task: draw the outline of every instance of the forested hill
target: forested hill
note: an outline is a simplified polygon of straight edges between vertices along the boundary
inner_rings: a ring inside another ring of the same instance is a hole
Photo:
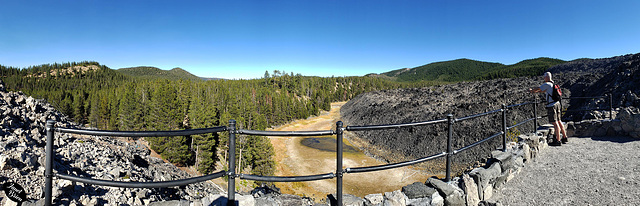
[[[402,82],[434,81],[447,82],[453,82],[477,80],[484,80],[502,78],[511,78],[515,77],[540,75],[545,70],[555,65],[566,62],[558,59],[546,58],[537,58],[535,59],[525,60],[512,65],[506,65],[499,63],[495,63],[485,62],[467,59],[459,59],[450,61],[436,62],[413,68],[409,68],[394,70],[378,75],[383,78],[391,79]]]
[[[236,119],[239,128],[261,130],[297,119],[302,119],[318,114],[320,110],[330,110],[330,102],[345,101],[359,94],[378,90],[426,86],[431,83],[402,83],[371,77],[336,77],[326,78],[295,75],[276,70],[260,79],[242,80],[208,81],[185,79],[171,80],[164,78],[135,78],[94,62],[75,62],[62,64],[49,64],[24,68],[19,68],[0,66],[0,76],[10,91],[21,91],[30,96],[47,100],[55,105],[57,109],[72,118],[78,123],[104,130],[173,130],[195,128],[203,128],[227,125],[230,119]],[[223,169],[225,165],[227,138],[222,134],[216,134],[166,138],[146,138],[152,149],[159,153],[166,159],[178,165],[191,165],[205,173]],[[238,153],[242,155],[240,169],[258,175],[269,175],[273,173],[274,163],[272,159],[273,149],[267,137],[251,136],[240,136]]]
[[[189,80],[200,80],[200,78],[188,72],[181,68],[176,68],[169,70],[162,70],[155,67],[151,67],[141,66],[139,67],[121,68],[116,71],[128,76],[133,77],[145,79],[161,79],[176,80],[180,79]]]

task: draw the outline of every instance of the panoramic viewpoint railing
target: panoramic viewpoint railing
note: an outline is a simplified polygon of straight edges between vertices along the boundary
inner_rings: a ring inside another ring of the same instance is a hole
[[[537,120],[543,117],[537,114],[537,106],[540,102],[535,102],[527,102],[508,106],[503,104],[501,109],[491,111],[458,118],[450,114],[444,119],[419,122],[397,124],[350,126],[344,127],[341,121],[336,122],[336,130],[308,131],[263,131],[236,129],[236,120],[230,120],[229,125],[210,128],[169,131],[112,131],[63,128],[54,128],[55,122],[50,120],[46,124],[47,140],[46,144],[45,183],[45,205],[52,205],[52,181],[54,177],[87,184],[105,186],[127,188],[162,188],[186,185],[228,176],[228,205],[236,205],[235,194],[235,178],[249,180],[271,182],[292,182],[311,181],[336,178],[336,205],[342,205],[343,183],[343,175],[347,173],[360,173],[384,170],[407,166],[439,158],[446,157],[446,172],[445,181],[451,181],[451,160],[454,155],[479,145],[496,137],[502,136],[502,150],[506,151],[507,137],[508,131],[533,120],[533,133],[537,128]],[[54,153],[53,144],[55,132],[89,135],[104,136],[135,137],[157,137],[180,136],[225,132],[229,132],[228,154],[235,154],[236,134],[271,136],[319,136],[336,135],[336,172],[303,176],[262,176],[246,174],[236,174],[236,160],[235,155],[229,155],[228,162],[228,171],[221,171],[207,175],[179,180],[152,182],[125,182],[97,179],[53,173],[53,161]],[[343,168],[343,137],[344,131],[359,131],[393,129],[408,127],[432,125],[446,122],[448,126],[447,149],[437,154],[413,160],[375,166]],[[480,117],[501,114],[502,118],[501,131],[486,138],[455,150],[452,147],[453,131],[455,123],[474,119]],[[507,111],[520,106],[532,105],[533,109],[532,117],[523,121],[510,126],[507,125]]]
[[[603,110],[608,109],[610,119],[613,119],[613,115],[612,117],[613,111],[613,95],[609,93],[610,94],[606,94],[603,96],[583,97],[563,97],[560,103],[563,104],[562,100],[579,99],[597,99],[601,98],[606,99],[608,98],[609,107],[607,108],[595,108],[579,109],[567,110],[563,111],[564,113],[573,112],[582,112],[586,111]]]

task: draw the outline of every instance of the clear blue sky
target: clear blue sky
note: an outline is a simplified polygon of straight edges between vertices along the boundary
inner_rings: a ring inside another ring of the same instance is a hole
[[[0,65],[21,67],[58,62],[83,61],[97,61],[113,69],[137,66],[154,66],[165,70],[180,67],[198,76],[229,78],[260,78],[267,71],[278,70],[312,76],[349,76],[383,72],[406,67],[414,67],[433,62],[465,58],[507,64],[538,57],[548,57],[570,60],[578,58],[601,58],[640,52],[640,0],[615,1],[543,1],[496,1],[488,0],[466,1],[393,1],[389,0],[345,1],[321,1],[303,0],[281,1],[135,1],[62,0],[58,1],[1,1],[0,6]]]

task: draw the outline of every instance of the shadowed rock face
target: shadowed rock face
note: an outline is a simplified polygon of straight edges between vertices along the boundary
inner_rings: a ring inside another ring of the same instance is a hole
[[[470,115],[500,109],[502,104],[512,105],[543,98],[542,94],[532,95],[527,92],[527,88],[538,87],[543,81],[541,76],[533,78],[519,78],[460,83],[448,85],[430,87],[379,91],[362,94],[354,98],[342,107],[341,113],[346,125],[369,125],[417,122],[447,118],[447,114],[453,114],[456,119]],[[554,75],[554,81],[563,87],[565,96],[600,96],[606,93],[613,93],[614,107],[627,106],[640,106],[640,101],[637,96],[640,92],[640,75],[638,71],[640,66],[640,54],[635,54],[604,59],[586,60],[579,60],[556,66],[549,69]],[[364,150],[374,155],[391,162],[428,156],[446,151],[447,131],[447,124],[413,127],[398,129],[352,132],[372,146],[365,146]],[[490,136],[499,132],[502,124],[501,113],[460,122],[454,122],[453,145],[454,150]],[[456,154],[453,161],[466,165],[489,155],[490,150],[501,147],[501,138],[496,138],[473,149]],[[509,126],[534,116],[532,104],[511,109],[507,113],[507,125]],[[564,101],[564,107],[570,109],[604,107],[608,108],[608,98]],[[570,119],[581,119],[594,113],[569,113],[564,117]],[[530,132],[534,129],[531,122],[518,127],[519,132]],[[542,104],[538,109],[538,116],[547,115]],[[374,151],[374,148],[381,148],[387,152]],[[546,117],[539,121],[546,124]]]

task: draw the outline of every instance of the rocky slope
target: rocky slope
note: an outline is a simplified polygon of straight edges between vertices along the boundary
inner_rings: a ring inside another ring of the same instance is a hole
[[[45,140],[46,142],[45,123],[47,119],[56,120],[56,127],[79,127],[65,116],[56,110],[49,104],[24,95],[20,92],[6,92],[0,81],[0,132],[0,183],[11,182],[19,184],[26,190],[27,198],[33,201],[42,199],[44,180]],[[54,172],[109,180],[124,181],[163,181],[187,178],[191,176],[174,166],[150,155],[150,150],[138,141],[129,142],[108,137],[81,136],[56,133],[56,152]],[[70,181],[54,179],[54,204],[71,205],[116,205],[120,204],[141,205],[164,200],[186,200],[196,202],[210,195],[221,193],[216,185],[209,183],[199,183],[177,188],[151,189],[127,189],[86,185],[80,183],[74,184]],[[0,192],[0,205],[9,205],[9,199],[4,197],[4,192]]]
[[[515,104],[530,101],[534,98],[542,99],[543,95],[532,95],[526,92],[528,88],[540,86],[543,77],[468,82],[439,86],[410,89],[402,89],[365,93],[354,98],[342,107],[341,113],[346,125],[391,124],[443,119],[450,113],[458,118],[473,114],[499,109],[501,104]],[[640,106],[640,101],[637,96],[640,92],[640,53],[604,59],[583,59],[555,66],[549,69],[554,74],[554,80],[562,86],[566,96],[598,96],[608,93],[613,93],[614,107]],[[446,151],[447,124],[440,124],[410,128],[357,132],[351,133],[364,140],[360,146],[373,155],[392,162],[426,156]],[[466,121],[456,122],[454,126],[454,149],[460,148],[499,132],[501,125],[501,114]],[[473,149],[457,154],[454,159],[460,169],[488,155],[489,151],[500,146],[500,142],[498,137]],[[565,108],[572,109],[608,107],[608,98],[597,98],[565,101]],[[530,105],[509,109],[507,124],[512,125],[532,116],[533,109]],[[607,113],[599,112],[568,113],[565,117],[573,120],[598,116],[602,117]],[[530,123],[519,126],[519,132],[531,132],[534,126]],[[539,107],[538,115],[546,115],[544,108]],[[546,124],[546,117],[540,121]]]
[[[621,107],[640,107],[640,86],[640,53],[601,59],[583,59],[570,62],[552,67],[547,71],[554,73],[559,73],[559,81],[564,89],[570,92],[571,96],[600,96],[604,94],[612,94],[614,108]],[[609,104],[608,98],[596,98],[598,99],[578,100],[571,100],[569,110],[592,108],[608,108]],[[604,117],[600,113],[586,112],[581,112],[577,113],[570,113],[563,117],[568,120],[578,121],[583,119],[600,118]]]

